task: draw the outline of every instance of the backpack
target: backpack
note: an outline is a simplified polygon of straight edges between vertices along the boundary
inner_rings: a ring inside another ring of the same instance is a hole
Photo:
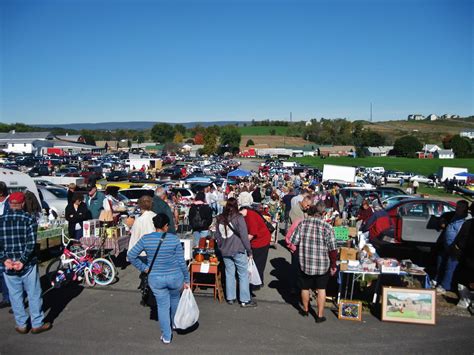
[[[196,206],[196,211],[191,221],[190,222],[192,229],[197,230],[203,230],[207,229],[207,227],[205,219],[202,218],[201,213],[201,206],[197,205]]]

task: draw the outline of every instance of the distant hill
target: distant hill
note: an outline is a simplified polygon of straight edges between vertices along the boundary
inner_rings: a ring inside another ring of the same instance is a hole
[[[112,122],[90,123],[82,123],[60,124],[50,124],[36,125],[36,127],[49,129],[56,128],[70,129],[79,130],[83,129],[92,130],[109,130],[124,129],[147,130],[152,128],[154,124],[159,123],[155,121],[131,121],[129,122]],[[183,125],[187,128],[192,128],[198,125],[206,127],[215,125],[220,126],[234,124],[234,125],[242,123],[242,121],[215,121],[211,122],[194,122],[178,123]]]

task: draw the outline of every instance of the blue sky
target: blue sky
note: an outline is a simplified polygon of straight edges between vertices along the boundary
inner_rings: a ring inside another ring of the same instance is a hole
[[[0,122],[65,123],[144,120],[172,122],[267,119],[288,119],[291,110],[295,119],[346,117],[350,119],[368,119],[371,101],[375,120],[400,119],[411,113],[469,115],[474,113],[473,36],[473,1],[467,0],[351,0],[221,1],[65,0],[48,1],[2,0],[0,4],[1,67]]]

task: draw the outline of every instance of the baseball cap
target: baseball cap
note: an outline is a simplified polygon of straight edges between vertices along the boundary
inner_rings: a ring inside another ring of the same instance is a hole
[[[10,203],[15,204],[20,204],[24,202],[25,200],[25,194],[21,192],[13,192],[12,194],[11,192],[9,199],[8,199]]]

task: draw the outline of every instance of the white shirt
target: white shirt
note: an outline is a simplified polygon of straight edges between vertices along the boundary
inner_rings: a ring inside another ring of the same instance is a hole
[[[252,195],[248,192],[244,191],[245,192],[241,192],[238,197],[238,201],[239,207],[246,206],[250,206],[254,203]]]
[[[9,196],[7,196],[4,200],[0,202],[0,216],[4,214],[5,205],[7,201]]]
[[[146,211],[136,219],[131,229],[131,235],[129,243],[128,250],[131,250],[141,237],[145,235],[150,233],[155,232],[156,228],[155,229],[152,218],[156,216],[155,212],[150,211]],[[139,255],[146,255],[144,251]]]
[[[114,197],[110,195],[106,195],[103,201],[103,208],[106,212],[107,211],[111,210],[111,204],[113,208],[117,207],[119,201],[117,201]]]

